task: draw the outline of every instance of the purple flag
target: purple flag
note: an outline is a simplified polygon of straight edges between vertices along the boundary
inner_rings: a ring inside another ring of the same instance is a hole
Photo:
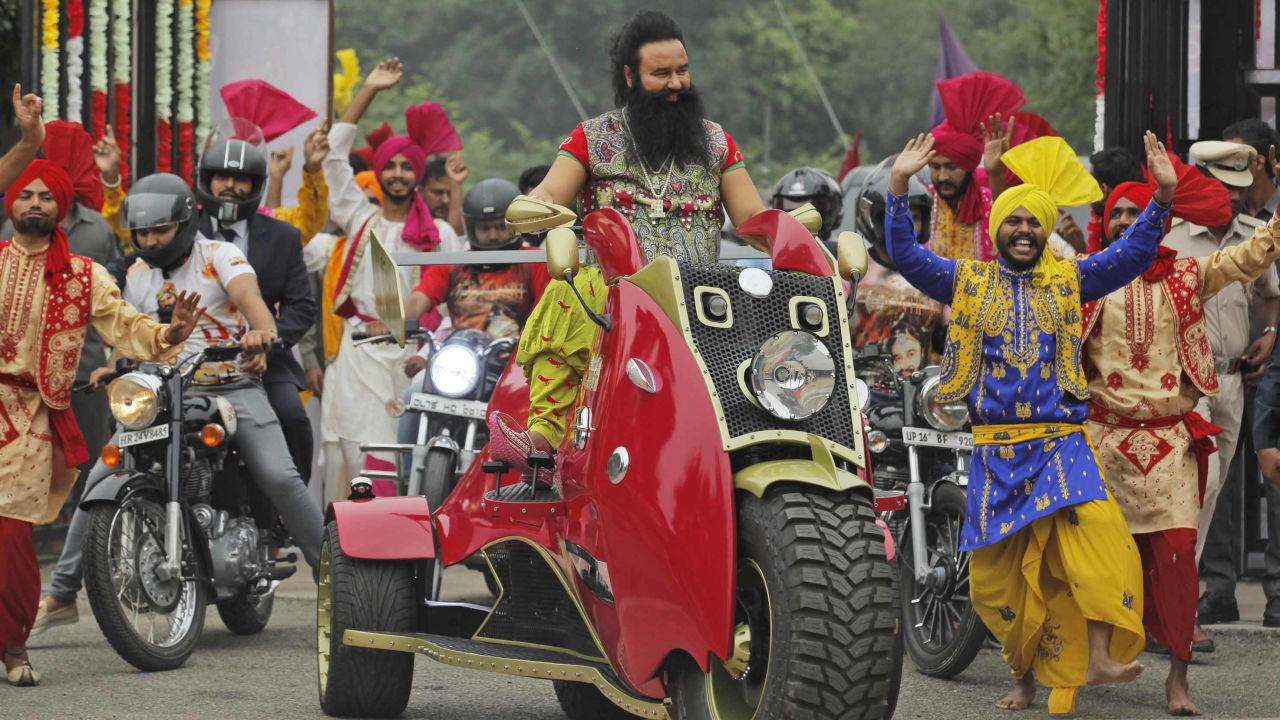
[[[939,52],[929,110],[929,122],[931,127],[935,127],[945,119],[945,117],[936,86],[938,82],[979,70],[950,28],[943,15],[939,15]]]

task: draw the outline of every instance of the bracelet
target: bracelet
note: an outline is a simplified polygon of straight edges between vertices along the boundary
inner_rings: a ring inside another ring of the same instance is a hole
[[[108,183],[104,180],[100,180],[104,188],[111,189],[117,189],[121,187],[122,179],[122,175],[118,174],[115,183]]]
[[[1262,329],[1261,334],[1264,335],[1276,332],[1277,329],[1275,325],[1271,325]]]

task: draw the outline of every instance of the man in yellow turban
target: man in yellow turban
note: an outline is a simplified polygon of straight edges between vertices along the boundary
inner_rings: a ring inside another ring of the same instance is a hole
[[[893,165],[885,220],[892,259],[906,279],[931,298],[954,307],[942,364],[940,400],[968,402],[975,442],[961,550],[971,552],[970,595],[976,611],[1000,642],[1015,679],[1014,688],[996,703],[1002,709],[1023,709],[1034,699],[1037,681],[1050,688],[1050,712],[1073,712],[1079,686],[1133,681],[1144,669],[1136,660],[1143,647],[1143,579],[1138,549],[1114,500],[1109,496],[1085,432],[1088,390],[1081,362],[1082,302],[1106,296],[1138,276],[1154,260],[1177,179],[1161,145],[1149,132],[1146,141],[1151,170],[1159,188],[1139,219],[1108,249],[1086,258],[1059,261],[1044,250],[1061,208],[1101,200],[1101,191],[1063,139],[1042,137],[1007,150],[1002,161],[1024,183],[1004,191],[993,205],[988,226],[999,256],[988,262],[944,259],[916,242],[906,198],[908,180],[934,157],[932,136],[920,136],[908,143]]]

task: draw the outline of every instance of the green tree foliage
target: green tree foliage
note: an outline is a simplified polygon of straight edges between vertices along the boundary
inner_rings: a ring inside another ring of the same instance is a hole
[[[781,0],[782,4],[846,132],[864,129],[863,158],[869,161],[895,151],[908,136],[925,129],[937,52],[937,18],[942,12],[978,66],[1007,76],[1025,89],[1029,109],[1045,116],[1081,153],[1092,149],[1096,0]],[[366,72],[379,58],[396,55],[406,63],[407,75],[402,87],[377,99],[361,126],[368,131],[386,119],[401,132],[405,105],[430,100],[442,103],[463,135],[472,182],[491,176],[514,178],[526,166],[551,162],[556,146],[580,119],[512,0],[338,0],[336,46],[356,48]],[[791,166],[810,164],[836,169],[845,152],[772,0],[655,0],[524,0],[589,116],[613,106],[607,59],[611,35],[638,8],[662,9],[677,19],[685,32],[695,83],[704,95],[711,117],[726,126],[746,152],[755,182],[766,189]]]

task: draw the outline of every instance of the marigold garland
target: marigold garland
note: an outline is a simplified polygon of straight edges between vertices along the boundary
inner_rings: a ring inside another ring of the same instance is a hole
[[[155,40],[156,51],[155,78],[155,111],[157,122],[156,168],[158,172],[172,172],[172,128],[170,122],[172,117],[173,97],[172,77],[173,67],[173,40],[174,0],[159,0],[156,9]]]
[[[101,138],[105,130],[107,111],[109,65],[108,64],[107,29],[109,20],[108,0],[91,0],[88,9],[89,41],[89,71],[91,99],[89,130],[95,139]]]
[[[60,74],[59,58],[60,46],[59,23],[60,19],[59,8],[59,0],[43,0],[41,19],[41,93],[43,101],[44,119],[47,121],[59,118]]]
[[[196,35],[195,48],[197,61],[196,68],[196,127],[194,141],[202,147],[209,132],[211,116],[211,58],[210,35],[210,16],[211,0],[195,0],[195,29]]]
[[[177,106],[175,115],[177,123],[179,168],[177,173],[189,183],[193,181],[193,124],[194,117],[193,100],[195,76],[194,59],[195,47],[193,5],[192,0],[178,0],[176,21],[178,44],[176,56],[177,76],[179,80],[177,91]]]
[[[112,116],[113,127],[123,160],[121,169],[122,179],[127,180],[129,173],[131,126],[130,116],[131,108],[131,83],[132,61],[131,0],[111,0],[114,61],[112,72],[114,106]]]
[[[84,13],[83,0],[67,0],[66,13],[68,20],[68,27],[66,47],[67,67],[67,101],[64,113],[66,119],[75,122],[82,122],[83,104],[82,78],[84,70]]]

